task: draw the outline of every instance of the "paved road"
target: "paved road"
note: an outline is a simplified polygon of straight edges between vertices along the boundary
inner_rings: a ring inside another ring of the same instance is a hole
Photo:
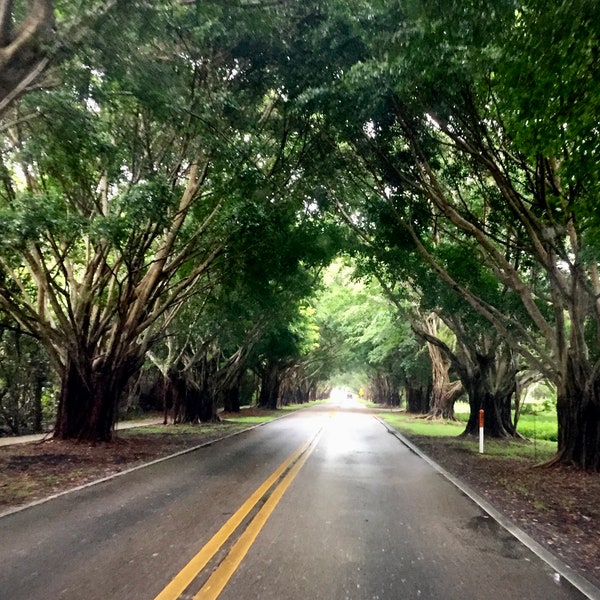
[[[0,597],[15,600],[61,599],[74,600],[131,600],[144,599],[301,600],[498,599],[560,600],[584,597],[509,535],[429,465],[409,451],[363,408],[328,404],[300,412],[247,433],[0,519]]]

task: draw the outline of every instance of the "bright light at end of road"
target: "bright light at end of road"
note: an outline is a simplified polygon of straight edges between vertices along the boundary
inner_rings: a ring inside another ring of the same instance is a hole
[[[330,400],[343,407],[353,406],[355,407],[361,404],[357,402],[358,396],[346,388],[341,387],[333,388],[330,394]]]

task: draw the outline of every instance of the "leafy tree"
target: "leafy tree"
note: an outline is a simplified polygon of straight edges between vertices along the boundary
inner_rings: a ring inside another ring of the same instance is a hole
[[[45,388],[50,386],[47,358],[37,340],[26,334],[17,326],[4,318],[0,324],[0,427],[7,428],[10,433],[17,435],[24,431],[42,432],[45,414],[42,400]]]
[[[412,179],[453,230],[474,237],[484,259],[506,287],[516,295],[536,330],[533,337],[511,313],[501,312],[496,304],[487,305],[480,295],[472,294],[471,300],[532,364],[547,373],[549,365],[558,388],[559,428],[565,434],[559,443],[559,459],[598,469],[599,440],[596,434],[596,400],[583,390],[594,388],[595,341],[586,336],[586,329],[599,319],[589,293],[593,294],[596,266],[584,258],[589,251],[583,243],[590,226],[577,218],[579,207],[585,206],[588,191],[581,176],[561,184],[561,168],[541,145],[533,156],[523,144],[515,143],[503,128],[504,117],[510,117],[510,95],[520,93],[522,98],[530,92],[522,84],[507,95],[502,78],[480,70],[481,64],[474,60],[469,73],[456,73],[459,63],[458,49],[451,46],[448,63],[454,74],[454,85],[443,99],[432,85],[425,106],[431,110],[426,119],[402,108],[396,112],[402,133],[411,151],[421,157],[418,175]],[[552,30],[558,35],[563,13],[532,4],[529,8],[536,16],[529,26],[544,18],[554,23]],[[473,203],[461,203],[472,181],[476,182],[483,210],[474,210]],[[514,29],[500,28],[496,42],[512,44]],[[449,177],[453,164],[462,164],[466,170],[460,181]],[[453,150],[449,153],[433,155],[429,143],[440,149],[438,140]],[[483,16],[475,12],[469,32],[473,32]],[[584,144],[593,134],[581,130],[578,137]],[[587,44],[594,39],[589,33],[580,43]],[[515,60],[529,60],[524,52]],[[563,38],[558,45],[573,42]],[[436,35],[437,48],[442,40]],[[537,117],[545,122],[544,114]]]
[[[4,114],[20,97],[33,91],[54,88],[62,83],[61,65],[72,57],[82,45],[90,43],[90,36],[95,30],[102,31],[102,22],[116,17],[125,23],[133,13],[144,13],[153,3],[146,0],[125,1],[113,0],[106,2],[96,0],[83,4],[69,0],[1,0],[0,5],[0,115]]]
[[[450,367],[458,365],[452,352],[452,343],[448,344],[443,340],[444,334],[443,321],[435,312],[431,312],[422,319],[422,328],[413,322],[413,330],[427,342],[427,347],[432,367],[432,382],[429,414],[432,419],[438,418],[454,420],[454,404],[464,392],[463,383],[459,380],[451,381]]]
[[[52,31],[54,23],[53,3],[49,0],[36,0],[24,3],[11,0],[1,0],[0,5],[0,114],[16,99],[35,83],[49,63],[48,47],[54,36]]]
[[[137,11],[126,21],[116,21],[116,14],[108,15],[92,45],[81,50],[63,69],[64,85],[43,95],[25,96],[23,108],[33,107],[38,118],[13,124],[4,143],[1,221],[5,232],[0,259],[4,285],[0,286],[0,305],[25,329],[41,339],[62,382],[55,435],[67,438],[110,439],[117,404],[127,383],[140,369],[149,346],[161,332],[160,322],[167,313],[173,317],[193,290],[200,289],[215,265],[227,260],[240,221],[236,215],[250,210],[251,198],[231,193],[244,173],[263,172],[274,167],[258,163],[251,144],[275,111],[265,108],[265,88],[247,86],[249,69],[235,49],[240,39],[229,35],[227,47],[213,44],[223,32],[218,17],[205,27],[211,9],[223,16],[217,5],[205,5],[202,11],[166,2]],[[244,111],[232,97],[233,90],[244,95]],[[238,30],[241,37],[253,27],[244,20]],[[160,89],[149,78],[162,81]],[[137,54],[129,52],[135,42]]]
[[[593,106],[598,78],[582,75],[598,65],[589,59],[589,49],[597,46],[597,33],[590,28],[598,9],[593,3],[581,3],[585,15],[576,38],[572,34],[578,18],[566,4],[551,7],[532,1],[516,10],[513,2],[498,3],[492,13],[473,2],[451,2],[441,7],[419,2],[408,2],[353,11],[347,18],[367,50],[365,59],[349,66],[327,85],[305,92],[301,99],[306,110],[319,112],[338,148],[348,148],[376,181],[379,194],[396,207],[407,236],[433,271],[498,330],[510,347],[557,384],[559,411],[559,460],[595,469],[600,465],[599,403],[596,397],[597,329],[597,270],[594,239],[595,225],[587,209],[595,188],[594,167],[583,175],[570,156],[592,157],[597,154]],[[475,243],[480,259],[519,302],[519,311],[505,311],[456,278],[439,261],[430,242],[437,233],[457,237],[459,244]],[[531,83],[517,74],[535,72],[538,78],[551,80],[563,66],[574,55],[578,64],[565,69],[579,74],[574,88],[560,82],[548,113],[527,105]],[[573,88],[584,100],[584,106],[568,101]],[[523,105],[531,109],[531,121],[519,118]],[[544,144],[538,142],[546,123],[551,127]],[[528,123],[535,121],[534,136],[527,134]],[[544,23],[540,39],[535,24]],[[528,314],[525,324],[517,315]],[[563,125],[569,134],[559,134]],[[544,62],[551,55],[556,62]]]
[[[399,318],[399,314],[376,281],[364,281],[353,278],[354,269],[337,262],[332,265],[325,280],[326,288],[318,304],[317,312],[323,338],[333,338],[337,347],[337,369],[342,372],[354,371],[365,372],[370,382],[370,395],[378,404],[400,405],[400,388],[404,387],[411,402],[417,390],[423,387],[427,388],[431,370],[430,363],[424,371],[422,353],[411,332],[409,322]]]
[[[304,338],[311,331],[306,325],[304,301],[311,294],[319,271],[330,260],[338,245],[333,225],[311,216],[310,200],[316,182],[309,175],[299,176],[311,161],[312,137],[288,112],[283,102],[269,103],[270,123],[263,123],[260,135],[246,137],[246,153],[256,157],[256,167],[243,169],[228,180],[229,199],[233,206],[228,224],[229,242],[223,259],[212,273],[209,294],[193,300],[197,308],[175,318],[179,323],[165,340],[169,348],[157,362],[162,364],[161,371],[174,380],[187,380],[186,397],[191,398],[188,387],[205,387],[208,391],[203,395],[213,408],[203,415],[214,415],[217,403],[221,402],[230,409],[239,406],[240,387],[246,379],[245,374],[249,369],[258,370],[262,378],[272,369],[271,378],[264,379],[261,389],[264,395],[269,387],[268,406],[281,402],[277,383],[282,376],[288,376],[287,393],[292,380],[307,386],[306,377],[299,375],[306,350]],[[210,383],[192,382],[194,367],[207,351],[212,356],[210,369],[201,369],[205,375],[210,373]]]

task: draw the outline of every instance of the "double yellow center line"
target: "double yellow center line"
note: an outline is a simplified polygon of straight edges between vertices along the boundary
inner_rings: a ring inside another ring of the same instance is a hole
[[[213,600],[217,598],[245,556],[264,525],[287,489],[314,449],[321,433],[320,429],[311,440],[303,444],[284,461],[257,489],[238,510],[160,593],[154,600],[176,600],[186,589],[233,534],[244,520],[275,483],[279,481],[263,505],[234,544],[226,557],[215,570],[197,594],[193,596],[193,600]]]

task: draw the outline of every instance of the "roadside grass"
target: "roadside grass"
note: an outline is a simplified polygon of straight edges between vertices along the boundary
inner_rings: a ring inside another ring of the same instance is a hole
[[[186,436],[191,434],[208,433],[217,432],[227,428],[227,423],[212,423],[208,424],[187,424],[171,425],[173,424],[164,425],[160,424],[156,425],[149,425],[118,431],[118,438],[141,436],[139,435],[165,434],[175,436]]]
[[[257,408],[250,408],[251,411],[254,410],[254,414],[248,415],[243,415],[241,412],[239,416],[235,414],[230,413],[227,415],[226,422],[230,422],[251,425],[269,422],[282,416],[282,413],[292,412],[301,409],[321,404],[327,402],[327,400],[317,400],[304,403],[296,404],[291,404],[279,407],[275,410],[269,410]]]
[[[511,459],[542,463],[549,460],[556,454],[557,446],[555,442],[544,440],[531,441],[526,439],[492,439],[486,438],[484,446],[484,453],[480,458],[501,459]],[[479,454],[479,440],[467,439],[456,440],[461,442],[464,448],[472,454]]]
[[[558,438],[558,427],[556,414],[524,414],[520,416],[517,426],[517,429],[520,434],[530,439],[543,440],[557,442]]]
[[[247,425],[251,425],[269,422],[277,418],[278,414],[267,414],[259,416],[243,416],[235,417],[228,416],[225,422],[228,423],[234,423]]]
[[[320,400],[299,404],[292,404],[273,410],[269,410],[252,407],[239,413],[228,413],[223,421],[215,423],[164,425],[160,424],[143,426],[120,431],[118,435],[127,437],[137,435],[160,434],[167,434],[175,436],[182,436],[191,434],[225,432],[227,430],[236,430],[243,426],[250,426],[269,422],[282,416],[283,413],[290,412],[324,403],[328,400]],[[253,414],[243,414],[249,411]]]
[[[526,412],[521,414],[517,426],[517,431],[523,436],[531,440],[545,440],[555,442],[557,441],[557,431],[558,429],[556,412]],[[455,414],[456,418],[463,424],[467,422],[469,417],[468,403],[457,403]]]
[[[112,475],[129,468],[159,459],[200,445],[212,443],[224,437],[281,417],[293,411],[319,403],[311,402],[273,411],[259,409],[254,407],[243,408],[239,415],[226,413],[222,422],[194,425],[189,424],[173,425],[154,424],[116,430],[113,442],[89,445],[50,438],[43,442],[9,445],[0,448],[0,510],[20,505]]]
[[[378,415],[391,426],[403,431],[407,431],[414,435],[420,435],[432,437],[447,437],[458,436],[464,429],[464,423],[448,421],[433,420],[429,420],[404,413],[393,413],[383,412]]]
[[[23,474],[19,474],[16,484],[11,486],[5,490],[0,488],[0,506],[2,506],[2,501],[7,496],[10,502],[19,503],[28,499],[36,492],[40,484],[33,479],[29,474],[25,473]],[[50,487],[55,482],[51,481],[45,480],[40,485]]]
[[[291,404],[281,407],[277,410],[288,411],[294,411],[299,409],[317,405],[325,403],[329,401],[329,399],[322,399],[318,400],[310,401],[306,403],[296,404]]]
[[[378,411],[378,416],[385,422],[410,438],[432,438],[431,442],[435,443],[435,438],[443,438],[444,444],[450,444],[464,452],[471,454],[479,454],[479,444],[478,439],[471,437],[459,437],[465,427],[463,421],[443,421],[429,420],[398,412]],[[543,462],[550,459],[556,452],[556,441],[549,439],[540,439],[540,416],[538,414],[536,427],[537,439],[496,439],[486,438],[483,458],[524,460],[530,462]],[[551,433],[551,416],[549,416],[546,424],[549,436]]]

